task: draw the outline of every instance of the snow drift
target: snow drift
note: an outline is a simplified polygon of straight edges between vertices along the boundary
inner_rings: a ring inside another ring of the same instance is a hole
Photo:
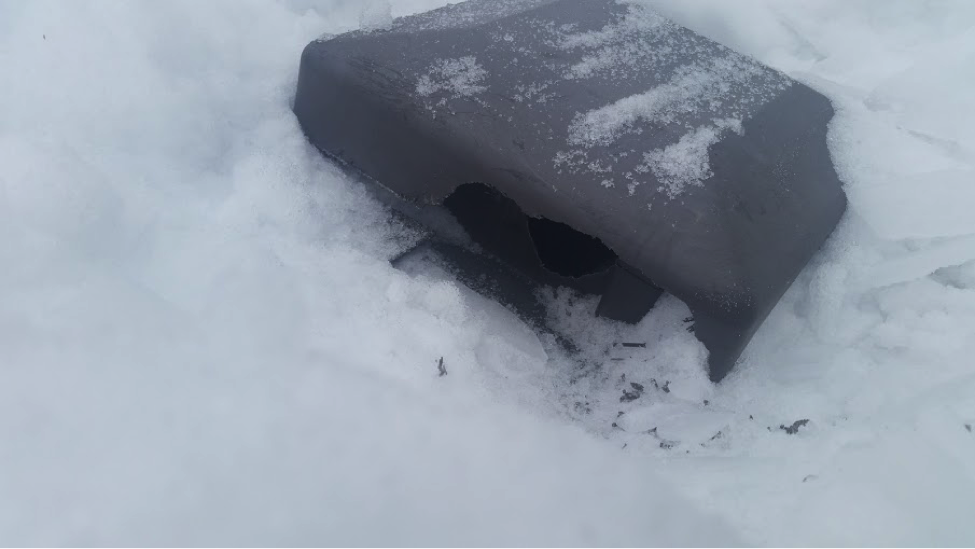
[[[0,2],[0,370],[0,542],[7,544],[728,544],[971,544],[975,437],[975,249],[966,204],[975,204],[971,76],[975,6],[965,1],[784,4],[772,2],[652,2],[668,16],[789,74],[829,96],[840,113],[830,131],[831,151],[851,199],[851,211],[817,264],[808,267],[756,337],[736,373],[717,389],[706,381],[704,351],[682,324],[687,307],[670,299],[636,328],[580,322],[596,303],[554,289],[547,298],[553,322],[575,335],[580,352],[571,356],[443,275],[398,273],[386,261],[415,239],[358,186],[310,150],[289,111],[299,51],[321,32],[338,32],[446,3],[440,0],[364,4],[350,1]],[[445,357],[448,376],[436,376],[439,357]],[[612,346],[619,342],[648,342],[647,348]]]

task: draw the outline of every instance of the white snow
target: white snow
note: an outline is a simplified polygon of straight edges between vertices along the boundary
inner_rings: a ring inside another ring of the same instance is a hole
[[[610,48],[597,54],[604,62],[600,66],[630,74],[669,70],[673,73],[665,83],[577,115],[569,125],[567,143],[573,150],[559,151],[552,160],[557,168],[564,167],[574,174],[585,166],[590,174],[613,173],[612,164],[604,171],[592,169],[607,155],[598,148],[612,145],[625,135],[649,131],[670,135],[682,130],[677,124],[683,122],[686,126],[684,133],[675,135],[675,141],[665,147],[649,150],[633,150],[644,159],[633,170],[616,174],[628,180],[628,195],[633,196],[646,179],[643,174],[652,173],[661,193],[670,199],[677,197],[689,186],[699,185],[711,176],[709,150],[728,130],[742,133],[741,118],[749,109],[759,107],[791,84],[789,80],[743,56],[730,52],[702,61],[692,61],[674,68],[664,68],[673,47],[681,42],[669,40],[676,27],[671,23],[662,23],[659,15],[635,5],[629,8],[621,21],[601,30],[563,36],[561,46],[566,49],[583,48]],[[701,118],[705,123],[695,126],[686,122],[689,117]],[[591,70],[583,74],[576,72],[576,78],[592,78]]]
[[[612,143],[623,133],[631,130],[638,121],[662,125],[676,122],[683,113],[708,112],[726,117],[740,117],[742,107],[747,103],[762,103],[768,92],[789,85],[784,78],[763,78],[753,89],[743,86],[751,80],[762,75],[761,67],[738,55],[726,55],[701,64],[693,63],[679,67],[667,83],[638,94],[626,97],[608,105],[580,114],[569,128],[569,144],[588,147]]]
[[[438,59],[429,67],[428,71],[419,78],[416,89],[417,93],[422,96],[428,96],[438,93],[445,93],[449,98],[469,97],[486,92],[487,88],[481,84],[487,76],[487,72],[477,62],[475,56],[467,56],[455,59]]]
[[[688,132],[676,143],[661,149],[657,149],[644,154],[645,164],[640,167],[650,170],[661,184],[661,191],[671,199],[683,193],[687,186],[701,186],[704,180],[712,176],[709,152],[712,145],[718,142],[723,132],[730,130],[740,133],[742,129],[740,120],[726,119],[717,121],[714,125],[701,126]]]
[[[665,40],[675,26],[654,11],[645,9],[640,6],[631,6],[621,20],[612,23],[597,31],[569,32],[559,37],[558,46],[567,51],[582,49],[585,53],[582,59],[569,68],[565,76],[569,78],[587,78],[606,73],[619,77],[625,73],[640,70],[648,70],[667,59],[671,51]]]
[[[851,200],[851,210],[826,248],[800,277],[754,340],[734,375],[716,387],[704,375],[705,350],[687,329],[685,305],[667,296],[640,325],[629,327],[591,319],[596,302],[553,291],[548,300],[552,322],[579,342],[577,357],[534,335],[504,310],[440,275],[396,272],[386,260],[414,240],[361,188],[307,145],[289,109],[301,48],[322,33],[353,29],[387,10],[355,0],[85,1],[0,2],[0,440],[0,543],[7,545],[637,545],[664,544],[887,545],[970,545],[975,542],[975,360],[975,229],[964,207],[975,202],[975,101],[972,97],[975,5],[967,0],[783,3],[770,0],[649,0],[666,15],[792,75],[832,98],[838,113],[830,131],[830,149]],[[447,0],[392,0],[389,11],[397,16],[443,5]],[[612,135],[633,118],[593,127],[595,137]],[[810,419],[792,436],[779,428]],[[448,376],[436,376],[439,357],[444,357]],[[641,107],[639,117],[665,112]]]
[[[370,2],[364,2],[361,8],[359,20],[361,29],[366,30],[386,30],[392,27],[394,19],[392,12],[392,6],[388,0],[377,0]]]

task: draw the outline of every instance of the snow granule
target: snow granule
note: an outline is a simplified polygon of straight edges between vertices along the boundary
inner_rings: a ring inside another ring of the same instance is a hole
[[[455,59],[443,59],[435,61],[424,75],[419,78],[416,88],[418,94],[425,97],[442,92],[452,98],[469,97],[485,92],[487,88],[481,84],[488,74],[477,62],[476,58],[472,56],[467,56]]]
[[[704,180],[712,176],[709,159],[709,148],[718,141],[724,131],[731,130],[740,133],[742,128],[739,120],[721,120],[712,125],[701,126],[685,134],[678,142],[663,149],[658,149],[644,154],[645,164],[661,184],[661,190],[671,199],[683,193],[688,185],[701,186]]]
[[[751,62],[746,62],[736,56],[730,56],[702,64],[686,65],[678,69],[669,82],[642,93],[626,97],[609,105],[578,115],[569,128],[569,144],[590,147],[610,144],[623,133],[632,129],[639,122],[661,125],[671,123],[690,113],[702,112],[737,114],[747,102],[760,100],[759,96],[764,90],[746,90],[743,94],[740,88],[751,79],[763,74],[761,67]],[[784,85],[773,82],[773,86]]]

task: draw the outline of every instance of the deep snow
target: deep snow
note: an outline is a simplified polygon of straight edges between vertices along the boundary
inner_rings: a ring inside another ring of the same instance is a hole
[[[410,277],[386,262],[414,240],[364,190],[308,147],[289,109],[299,52],[310,39],[441,5],[446,0],[253,0],[141,2],[0,1],[0,446],[0,544],[856,544],[975,544],[975,301],[975,32],[975,5],[965,0],[785,3],[763,0],[647,1],[678,21],[775,67],[829,95],[839,111],[830,133],[832,151],[852,204],[835,236],[773,313],[730,378],[717,387],[705,381],[703,349],[684,328],[684,304],[668,298],[637,328],[587,320],[595,302],[554,291],[549,300],[552,322],[581,342],[582,356],[569,357],[501,308],[433,272]],[[612,347],[620,341],[647,341],[647,349]],[[449,373],[438,378],[435,360],[443,356]],[[794,435],[781,430],[805,418]]]

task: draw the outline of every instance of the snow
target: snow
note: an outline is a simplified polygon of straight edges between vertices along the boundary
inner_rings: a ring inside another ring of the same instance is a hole
[[[392,13],[392,6],[388,0],[376,0],[378,1],[368,2],[362,6],[359,20],[361,29],[366,31],[383,30],[387,30],[392,27],[394,20]]]
[[[370,4],[349,0],[105,2],[39,1],[0,3],[0,307],[0,543],[7,545],[375,545],[729,545],[971,545],[975,539],[970,513],[975,500],[975,243],[966,205],[975,204],[975,110],[970,93],[975,5],[965,0],[783,3],[766,0],[645,0],[666,15],[829,95],[837,109],[829,144],[852,205],[838,231],[771,315],[731,377],[716,387],[704,375],[705,351],[691,333],[686,306],[669,296],[637,327],[593,320],[595,301],[554,290],[546,297],[552,324],[579,344],[575,355],[440,273],[405,274],[387,263],[417,237],[390,217],[365,189],[308,147],[289,109],[301,48],[316,37],[443,5],[446,0],[397,0]],[[808,418],[792,435],[780,428]],[[441,356],[449,375],[436,375]]]
[[[483,93],[488,89],[481,83],[487,78],[487,73],[474,56],[466,56],[455,59],[440,59],[436,61],[429,67],[428,71],[419,78],[416,88],[417,93],[424,97],[443,92],[448,98],[470,97]]]
[[[557,0],[494,0],[490,2],[451,2],[447,0],[398,0],[394,3],[401,9],[394,10],[397,15],[417,15],[401,19],[393,28],[406,32],[416,32],[428,30],[461,29],[483,24],[516,14],[551,3]],[[454,7],[450,10],[432,10],[451,3]],[[351,4],[359,0],[337,0],[339,4],[345,2]],[[321,2],[333,5],[335,2]]]
[[[788,81],[782,78],[767,76],[759,66],[743,57],[734,54],[710,60],[703,64],[694,63],[680,67],[667,83],[638,94],[626,97],[613,103],[579,115],[569,130],[569,144],[587,147],[612,143],[623,133],[631,130],[636,122],[644,121],[659,125],[673,124],[682,113],[695,112],[710,112],[716,117],[716,121],[731,117],[740,117],[742,108],[747,104],[762,105],[772,91],[788,86]],[[734,93],[751,81],[755,81],[755,87],[743,93]]]
[[[29,3],[3,4],[0,61],[7,73],[0,95],[0,404],[0,543],[19,545],[253,545],[662,544],[735,540],[734,531],[686,503],[633,457],[624,456],[563,421],[537,392],[523,405],[504,395],[527,391],[518,380],[547,365],[537,340],[467,302],[456,283],[416,279],[394,270],[385,261],[411,240],[364,191],[307,145],[289,108],[301,48],[321,33],[356,25],[356,6],[234,2]],[[443,355],[449,375],[437,377],[436,360]]]
[[[676,27],[654,11],[641,8],[638,6],[629,8],[621,20],[596,31],[573,32],[561,36],[558,42],[561,49],[570,51],[582,48],[587,54],[567,71],[566,77],[584,79],[607,72],[619,76],[621,72],[632,72],[641,68],[645,70],[665,61],[670,50],[669,46],[663,46],[650,38],[667,38]]]
[[[701,186],[704,180],[714,175],[710,168],[710,147],[718,141],[724,131],[729,130],[742,133],[741,120],[725,119],[716,121],[714,125],[701,126],[687,133],[676,143],[644,154],[646,164],[640,167],[649,169],[662,184],[661,190],[671,199],[683,193],[688,185]]]

